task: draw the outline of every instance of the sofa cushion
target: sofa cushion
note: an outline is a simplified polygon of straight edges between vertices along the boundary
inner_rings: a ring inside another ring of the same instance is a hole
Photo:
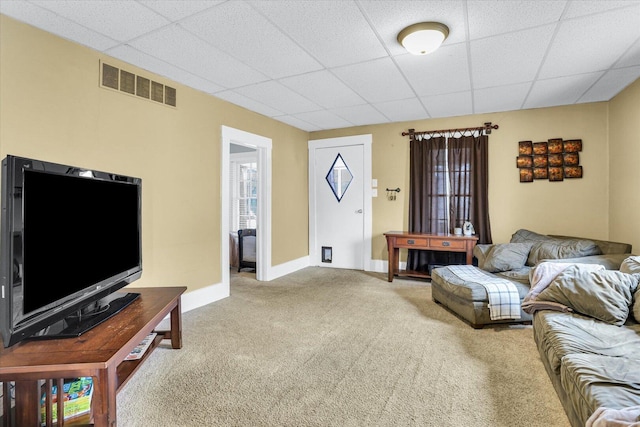
[[[532,267],[526,266],[522,266],[524,267],[518,269],[501,272],[495,273],[497,275],[508,279],[512,281],[516,281],[521,283],[529,287],[530,280],[529,282],[529,274]]]
[[[579,418],[586,421],[599,407],[618,409],[639,405],[640,400],[640,360],[632,358],[603,356],[591,354],[570,354],[564,358],[560,373],[561,383],[574,408],[578,413]]]
[[[506,243],[504,244],[495,244],[490,246],[484,253],[482,260],[478,259],[478,267],[489,272],[501,272],[521,269],[525,264],[531,246],[527,243]]]
[[[627,256],[622,262],[619,268],[620,271],[629,274],[640,273],[640,256]]]
[[[589,240],[579,239],[568,239],[564,240],[552,240],[540,241],[533,244],[529,253],[527,264],[532,266],[543,260],[583,257],[593,255],[597,255],[601,253],[600,249],[595,242]]]
[[[589,271],[582,269],[578,266],[570,266],[564,270],[553,280],[549,286],[538,295],[537,300],[559,303],[570,308],[579,313],[616,325],[622,325],[627,319],[629,310],[633,303],[633,294],[637,289],[639,276],[627,274],[612,270]]]
[[[619,253],[604,253],[602,254],[571,258],[556,259],[552,262],[559,263],[565,263],[596,264],[601,265],[608,270],[619,270],[624,260],[628,258],[629,254]]]
[[[635,321],[640,323],[640,285],[634,294],[634,301],[632,309],[632,313],[635,320]],[[638,277],[638,272],[634,276]]]
[[[640,354],[640,324],[626,325],[622,327],[615,326],[598,320],[575,313],[563,313],[552,311],[540,311],[535,314],[533,322],[533,330],[536,342],[549,363],[549,365],[556,375],[560,373],[560,366],[564,357],[570,354],[577,353],[590,354],[615,357],[633,357],[638,358]]]

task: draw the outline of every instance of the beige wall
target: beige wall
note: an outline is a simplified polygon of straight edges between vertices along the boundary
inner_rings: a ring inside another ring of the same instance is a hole
[[[225,125],[271,138],[273,142],[272,265],[308,256],[307,133],[165,79],[0,15],[0,156],[12,154],[140,177],[143,181],[143,275],[137,286],[158,286],[185,285],[193,290],[221,282],[221,208],[220,174],[221,126]],[[177,88],[177,109],[107,89],[99,87],[99,64],[100,60]]]
[[[640,221],[637,216],[640,210],[640,78],[609,102],[610,120],[609,142],[610,146],[610,221],[609,230],[611,239],[632,243],[635,253],[640,254]]]
[[[384,231],[406,229],[408,217],[409,153],[408,138],[400,135],[411,127],[420,130],[430,130],[482,125],[489,120],[500,127],[490,135],[489,163],[490,167],[489,200],[493,242],[508,242],[514,230],[526,228],[543,233],[564,234],[606,239],[608,235],[608,195],[607,102],[571,106],[498,113],[341,129],[311,133],[310,139],[317,139],[369,133],[373,134],[373,177],[378,179],[379,196],[373,200],[373,230],[372,259],[387,259]],[[520,183],[515,161],[518,151],[518,140],[545,141],[550,138],[582,139],[584,148],[579,160],[584,169],[584,178],[560,182],[538,181],[531,183]],[[386,200],[384,188],[402,188],[395,202]]]

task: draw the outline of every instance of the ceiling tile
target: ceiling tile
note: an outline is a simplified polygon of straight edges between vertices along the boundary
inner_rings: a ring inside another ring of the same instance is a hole
[[[606,73],[577,101],[581,103],[590,102],[608,101],[609,100],[637,79],[637,77],[640,73],[640,66],[632,67],[611,70]]]
[[[191,0],[187,1],[183,0],[164,0],[160,1],[156,0],[137,0],[142,4],[173,22],[203,11],[224,2],[224,0]]]
[[[117,45],[117,41],[67,19],[48,10],[23,1],[2,0],[0,3],[0,13],[4,14],[17,20],[28,23],[33,26],[88,47],[101,51]]]
[[[278,117],[273,117],[274,119],[302,130],[309,132],[317,131],[322,130],[322,128],[299,119],[293,116],[276,116]]]
[[[302,121],[307,122],[321,129],[334,129],[353,126],[351,123],[326,110],[325,110],[296,114],[295,117]]]
[[[482,39],[470,42],[471,59],[474,89],[514,84],[534,80],[552,37],[555,25],[556,24]]]
[[[355,2],[338,0],[314,1],[281,0],[265,1],[250,1],[255,8],[263,13],[267,18],[300,44],[307,52],[327,68],[350,64],[382,57],[387,55],[386,51],[358,8]]]
[[[521,108],[528,92],[531,87],[531,83],[521,83],[519,84],[474,90],[474,113],[478,114],[483,113],[509,111],[517,110]]]
[[[609,68],[633,45],[629,40],[636,41],[639,35],[640,21],[640,2],[636,8],[629,8],[562,22],[540,73],[540,79],[605,70]],[[610,26],[615,21],[615,27]]]
[[[293,115],[298,113],[319,110],[321,107],[293,91],[279,83],[274,81],[268,81],[253,85],[237,88],[236,92],[264,104],[283,112],[286,115]]]
[[[210,44],[225,52],[246,64],[272,78],[278,78],[318,70],[323,67],[289,37],[283,33],[255,10],[243,2],[234,1],[225,3],[219,6],[185,20],[180,24]],[[273,60],[280,57],[286,52],[286,60]]]
[[[401,1],[403,2],[393,1],[365,0],[359,3],[372,24],[380,36],[391,55],[399,55],[407,52],[397,41],[397,34],[406,27],[416,23],[434,21],[442,23],[448,26],[450,31],[449,35],[442,46],[464,42],[466,37],[466,28],[463,1],[454,0],[443,1],[439,0]]]
[[[418,96],[428,96],[461,91],[470,89],[469,68],[465,43],[456,45],[444,46],[432,54],[421,56],[406,54],[395,57],[394,59]]]
[[[211,93],[222,90],[223,88],[212,82],[185,71],[165,62],[141,52],[127,45],[121,45],[107,51],[106,53],[116,58],[129,63],[134,64],[138,67],[181,83],[206,93]]]
[[[374,107],[386,116],[390,121],[394,122],[414,120],[421,120],[429,118],[419,99],[415,98],[408,98],[410,99],[392,101],[388,102],[374,104]]]
[[[330,72],[325,70],[281,79],[279,82],[296,92],[302,95],[321,106],[327,108],[342,107],[363,104],[364,100]]]
[[[132,0],[86,1],[62,0],[32,0],[34,4],[50,10],[57,14],[86,27],[90,28],[115,40],[122,41],[127,41],[153,30],[169,24],[168,20],[139,3]]]
[[[283,112],[255,100],[247,97],[234,91],[222,91],[214,94],[215,97],[222,99],[247,109],[269,117],[280,116],[284,115]]]
[[[525,108],[536,108],[574,104],[590,88],[603,73],[601,72],[581,75],[555,78],[546,80],[540,80],[534,83],[532,88],[523,106]]]
[[[233,58],[209,45],[191,34],[185,31],[178,25],[172,25],[159,31],[151,33],[130,43],[135,48],[147,54],[173,64],[178,64],[182,68],[205,79],[217,82],[222,87],[231,88],[250,84],[266,80],[265,76]]]
[[[356,126],[363,125],[367,125],[379,123],[384,123],[389,121],[386,117],[369,104],[365,104],[363,105],[353,106],[337,108],[333,109],[332,112]]]
[[[332,69],[333,73],[353,90],[370,103],[375,103],[408,98],[415,95],[398,69],[390,58],[384,58],[368,62]]]
[[[569,2],[568,8],[564,18],[572,18],[604,12],[615,9],[638,6],[638,0],[621,0],[593,1],[595,0],[587,1],[582,1],[573,1]]]
[[[629,49],[615,64],[616,69],[617,68],[640,65],[640,37],[637,42],[632,46]]]
[[[447,94],[424,97],[420,97],[423,103],[426,107],[431,118],[469,115],[473,113],[471,107],[471,91],[466,91],[464,92]]]
[[[512,32],[557,22],[566,6],[567,1],[532,1],[476,0],[469,0],[467,4],[469,20],[469,31],[471,40]]]

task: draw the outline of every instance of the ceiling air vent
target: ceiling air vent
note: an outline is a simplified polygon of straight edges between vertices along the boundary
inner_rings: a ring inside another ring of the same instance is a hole
[[[177,92],[175,88],[163,85],[163,84],[104,63],[102,63],[101,72],[101,86],[107,88],[116,90],[120,92],[136,96],[145,99],[150,100],[170,106],[176,107]]]

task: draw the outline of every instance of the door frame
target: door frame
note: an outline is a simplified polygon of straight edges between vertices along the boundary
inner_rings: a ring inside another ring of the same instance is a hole
[[[269,138],[226,126],[221,126],[221,203],[222,207],[221,218],[221,252],[222,280],[224,284],[230,282],[229,250],[229,237],[230,181],[229,177],[230,171],[230,147],[231,143],[256,149],[258,173],[257,194],[256,261],[256,279],[260,281],[268,281],[271,274],[271,224],[272,152],[272,140]]]
[[[308,141],[309,159],[309,251],[310,266],[318,266],[317,262],[319,251],[317,247],[316,201],[315,198],[316,174],[315,165],[315,150],[319,148],[334,148],[348,146],[363,145],[363,172],[364,176],[363,201],[363,222],[364,220],[362,264],[365,271],[373,271],[372,266],[372,184],[372,134],[363,134],[363,135],[313,140]]]

